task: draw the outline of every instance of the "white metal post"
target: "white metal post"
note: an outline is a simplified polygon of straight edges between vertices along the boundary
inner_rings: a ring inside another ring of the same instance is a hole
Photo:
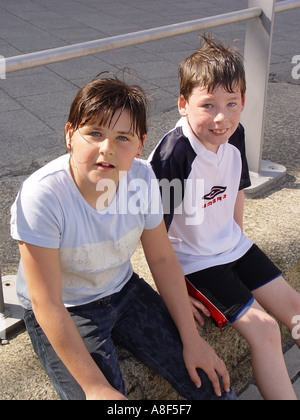
[[[247,83],[246,104],[242,118],[242,122],[245,127],[246,133],[246,139],[247,155],[249,166],[251,173],[252,186],[246,191],[249,193],[254,193],[285,174],[287,170],[283,166],[269,162],[262,161],[262,156],[264,133],[264,128],[267,94],[272,44],[276,0],[248,0],[248,7],[250,8],[258,6],[262,8],[263,12],[259,18],[252,19],[247,22],[244,57],[245,61],[246,75]]]

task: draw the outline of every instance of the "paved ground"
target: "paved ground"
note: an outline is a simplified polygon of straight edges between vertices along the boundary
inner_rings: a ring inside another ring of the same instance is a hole
[[[152,99],[152,103],[149,134],[144,153],[145,158],[163,133],[173,126],[177,119],[176,103],[178,92],[177,68],[179,62],[198,47],[198,33],[191,34],[46,66],[7,75],[5,80],[0,80],[0,215],[0,264],[3,274],[16,274],[18,255],[16,245],[9,237],[9,209],[22,180],[35,169],[64,152],[63,128],[67,117],[69,106],[78,88],[101,72],[106,71],[116,72],[128,67],[131,72],[126,76],[128,81],[142,85]],[[277,14],[274,33],[266,125],[264,158],[287,166],[288,175],[275,189],[246,202],[246,232],[267,251],[292,281],[295,287],[300,287],[299,271],[299,212],[300,201],[299,186],[300,179],[299,128],[300,113],[299,100],[300,80],[292,78],[292,58],[300,54],[299,43],[299,28],[300,9]],[[6,57],[112,36],[223,13],[247,7],[247,0],[212,0],[208,2],[199,0],[44,0],[0,0],[0,55]],[[245,24],[241,23],[219,28],[213,31],[227,41],[238,39],[237,45],[243,47]],[[294,347],[286,356],[291,366],[291,377],[299,394],[299,351]],[[1,358],[9,364],[12,351],[20,353],[19,347],[13,348],[14,343],[26,347],[28,343],[22,334],[12,342],[11,349],[0,347]],[[20,388],[5,393],[0,385],[0,399],[18,398],[23,394]],[[243,396],[249,400],[257,398],[251,386]],[[0,381],[3,374],[0,367]]]

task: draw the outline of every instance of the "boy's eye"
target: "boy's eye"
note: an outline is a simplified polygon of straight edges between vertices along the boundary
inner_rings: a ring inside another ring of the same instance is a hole
[[[99,138],[101,135],[101,133],[97,132],[91,132],[89,135],[94,138]]]
[[[102,140],[102,136],[101,132],[92,130],[90,128],[90,130],[84,127],[82,127],[78,129],[79,133],[83,139],[90,143],[96,143]]]
[[[211,104],[205,104],[204,103],[203,108],[208,109],[209,109],[213,108],[213,105]]]
[[[236,103],[234,102],[232,102],[228,104],[228,107],[235,107],[236,105]]]
[[[123,142],[129,141],[127,140],[129,139],[125,136],[118,136],[117,139]]]

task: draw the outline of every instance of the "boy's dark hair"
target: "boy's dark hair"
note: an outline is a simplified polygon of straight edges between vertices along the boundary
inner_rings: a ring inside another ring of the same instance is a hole
[[[110,125],[116,112],[122,113],[125,109],[129,111],[131,118],[131,128],[138,136],[140,140],[147,134],[147,98],[142,88],[135,86],[129,86],[124,82],[116,78],[106,78],[94,80],[83,87],[77,94],[71,106],[68,121],[73,132],[90,122],[96,121],[100,125]]]
[[[188,100],[194,88],[198,87],[203,88],[207,88],[208,92],[212,93],[214,89],[221,85],[229,92],[233,93],[234,87],[239,86],[243,97],[246,92],[246,80],[243,60],[239,52],[235,48],[228,46],[227,48],[221,41],[217,40],[211,35],[202,35],[203,42],[201,48],[182,62],[179,69],[180,89],[180,94],[187,100]]]

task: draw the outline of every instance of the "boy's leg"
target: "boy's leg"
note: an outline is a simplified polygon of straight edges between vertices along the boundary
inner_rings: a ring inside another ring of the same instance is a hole
[[[267,256],[255,244],[246,255],[242,259],[238,261],[235,268],[239,276],[242,281],[252,293],[261,306],[267,310],[281,322],[288,327],[292,333],[295,326],[294,321],[299,322],[300,314],[300,294],[295,291],[282,277],[281,272]],[[300,347],[300,339],[294,337],[299,349]]]
[[[89,352],[104,375],[111,385],[125,395],[125,385],[122,376],[112,340],[110,336],[110,332],[115,319],[115,313],[111,308],[109,304],[109,298],[104,298],[92,304],[86,305],[70,310],[72,318]],[[38,324],[32,311],[25,311],[25,323],[35,351],[38,356],[40,361],[54,386],[60,398],[64,400],[80,400],[85,399],[85,395],[82,389],[69,372],[59,358],[49,342],[46,336]]]
[[[250,347],[253,373],[256,383],[264,399],[273,400],[292,400],[297,399],[290,380],[286,367],[282,351],[281,338],[279,327],[276,321],[268,315],[260,305],[255,301],[249,310],[240,318],[231,325],[246,339]]]
[[[52,383],[60,399],[65,400],[85,400],[85,395],[82,389],[75,380],[58,357],[43,331],[38,324],[32,311],[25,311],[24,319],[27,331],[31,339],[34,350],[38,357],[44,369]]]
[[[209,399],[217,399],[213,387],[207,376],[204,372],[199,371],[202,383],[202,387],[198,390],[191,380],[184,363],[182,343],[176,327],[171,318],[160,296],[146,283],[135,275],[123,291],[116,295],[111,304],[118,306],[118,321],[115,325],[112,335],[114,340],[129,350],[138,358],[166,379],[177,391],[180,395],[189,400],[198,399],[208,400]],[[223,392],[222,399],[236,399],[235,395],[233,391],[228,394]],[[123,302],[126,302],[126,306],[121,309]],[[122,293],[126,294],[126,298],[122,298]],[[121,312],[124,313],[120,318]]]
[[[285,280],[282,275],[271,282],[253,291],[253,294],[262,307],[263,307],[267,310],[289,329],[298,347],[300,348],[300,338],[296,338],[292,331],[295,329],[295,323],[300,321],[300,294],[295,291]]]
[[[263,396],[267,399],[283,399],[296,398],[288,375],[283,356],[280,331],[277,322],[267,314],[264,310],[253,298],[250,290],[266,287],[280,275],[280,271],[257,246],[253,246],[241,259],[233,263],[207,270],[187,276],[198,290],[215,305],[218,310],[223,313],[237,331],[247,340],[250,345],[254,375]],[[249,300],[251,305],[245,304]]]
[[[292,314],[300,304],[297,300],[296,295],[283,279],[280,271],[268,257],[254,244],[246,255],[236,262],[235,269],[239,277],[243,283],[252,293],[257,300],[250,310],[242,317],[233,323],[233,327],[237,329],[245,338],[248,342],[250,346],[252,358],[254,374],[261,392],[266,399],[287,399],[296,398],[295,394],[290,381],[283,356],[282,349],[281,335],[277,322],[267,314],[263,308],[270,310],[273,315],[286,322],[290,325],[290,313],[288,308],[291,306]],[[283,314],[285,310],[287,315]]]

